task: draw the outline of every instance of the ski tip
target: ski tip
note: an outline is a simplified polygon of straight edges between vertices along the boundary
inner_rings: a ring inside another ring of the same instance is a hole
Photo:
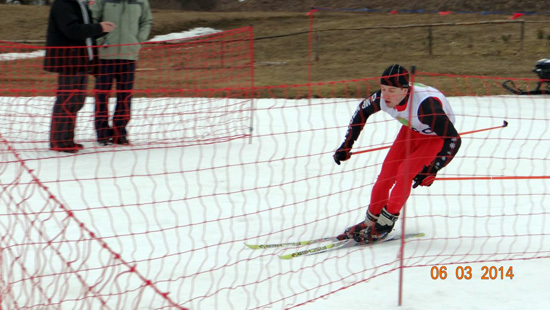
[[[421,232],[422,233],[418,233],[413,236],[417,237],[424,237],[425,235],[425,233]]]
[[[258,245],[244,243],[245,245],[246,246],[251,249],[258,249],[262,248]]]
[[[279,258],[283,260],[288,260],[293,258],[295,256],[292,254],[288,254],[284,255],[279,255]]]

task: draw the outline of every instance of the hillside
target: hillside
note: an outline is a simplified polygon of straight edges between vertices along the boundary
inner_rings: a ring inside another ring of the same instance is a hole
[[[315,59],[311,68],[311,82],[317,82],[354,79],[377,76],[388,64],[399,63],[409,67],[416,64],[420,71],[463,75],[536,78],[532,70],[537,59],[550,57],[550,22],[545,14],[526,15],[511,22],[509,13],[484,15],[479,13],[440,15],[433,12],[421,14],[353,13],[322,11],[315,14],[313,21]],[[197,27],[209,27],[224,30],[253,25],[255,42],[255,78],[257,86],[307,83],[309,37],[307,33],[310,21],[304,6],[296,1],[276,1],[290,11],[255,12],[261,9],[271,8],[272,1],[248,0],[243,2],[233,1],[222,1],[218,10],[234,8],[235,12],[203,12],[155,9],[152,35],[180,32]],[[44,40],[48,7],[0,5],[0,17],[8,27],[0,27],[0,40]],[[535,8],[540,8],[540,2],[530,1],[496,1],[494,9],[512,7],[518,3],[531,4]],[[350,7],[357,6],[362,1],[317,1],[316,4],[333,6],[346,4]],[[422,1],[426,6],[439,7],[436,1]],[[370,1],[374,8],[383,1]],[[447,5],[458,3],[464,1],[449,1]],[[500,21],[497,25],[488,22]],[[430,28],[426,24],[435,25]]]
[[[372,0],[368,1],[360,0],[326,0],[306,1],[284,0],[275,1],[263,0],[219,0],[217,5],[214,11],[296,11],[301,12],[306,11],[313,6],[318,7],[341,8],[362,8],[375,9],[384,11],[397,10],[419,10],[432,11],[436,10],[469,11],[489,11],[493,12],[497,11],[512,12],[530,12],[535,11],[544,12],[548,12],[548,5],[547,1],[526,0],[510,1],[503,0],[487,1],[477,0],[473,1],[451,0],[444,1],[438,0],[414,0],[396,3],[391,1],[383,0]]]

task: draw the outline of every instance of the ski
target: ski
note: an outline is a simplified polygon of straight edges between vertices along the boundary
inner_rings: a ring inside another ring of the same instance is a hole
[[[297,257],[311,255],[335,250],[345,248],[362,245],[370,245],[368,244],[361,244],[351,239],[342,240],[333,242],[325,245],[314,248],[290,253],[278,256],[282,259],[288,260]],[[401,235],[395,235],[373,244],[383,243],[396,240],[401,240]],[[411,233],[403,235],[405,239],[412,238],[418,238],[426,235],[423,233]],[[336,239],[334,238],[328,238],[331,239]]]
[[[278,256],[282,259],[286,260],[301,256],[316,254],[325,252],[338,249],[354,246],[358,244],[357,242],[351,239],[345,239],[347,240],[342,240],[325,245],[310,249],[299,251],[294,252]]]
[[[261,244],[249,244],[245,243],[245,244],[248,248],[255,249],[262,249],[273,248],[288,247],[301,246],[308,245],[316,243],[329,242],[327,241],[336,242],[339,240],[335,238],[337,237],[325,237],[321,238],[303,241],[289,242],[283,243]]]

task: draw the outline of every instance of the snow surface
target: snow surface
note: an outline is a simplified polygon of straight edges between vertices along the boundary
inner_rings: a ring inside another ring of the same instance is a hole
[[[283,261],[276,256],[289,250],[248,250],[242,243],[277,242],[333,235],[363,217],[372,185],[386,151],[363,154],[337,167],[330,156],[341,141],[348,121],[359,99],[341,99],[309,101],[259,99],[255,103],[253,138],[214,145],[177,146],[169,148],[147,148],[146,131],[154,125],[178,135],[180,131],[141,113],[152,107],[147,99],[135,98],[129,131],[135,138],[131,147],[101,150],[93,143],[92,98],[79,114],[77,139],[93,152],[74,155],[57,154],[47,150],[48,123],[54,98],[14,98],[2,97],[0,106],[13,105],[0,111],[0,117],[10,117],[10,121],[1,121],[0,133],[9,141],[41,141],[41,149],[35,144],[16,146],[26,163],[55,196],[74,211],[77,218],[105,238],[106,242],[130,261],[165,256],[164,260],[138,264],[138,269],[155,280],[183,278],[180,283],[165,288],[175,300],[192,309],[282,309],[301,305],[300,309],[519,309],[550,309],[550,207],[548,180],[436,181],[432,187],[414,190],[407,204],[406,232],[423,231],[427,237],[406,244],[404,260],[407,266],[404,270],[402,307],[398,307],[399,273],[398,269],[399,245],[390,243],[368,248],[355,248]],[[495,96],[491,97],[451,97],[450,101],[457,115],[457,127],[461,132],[499,125],[505,118],[511,124],[506,128],[464,137],[463,147],[456,158],[438,177],[549,175],[550,139],[548,98],[543,96]],[[378,114],[376,119],[370,120],[356,146],[367,148],[392,142],[400,124]],[[514,279],[481,280],[483,266],[513,268]],[[5,163],[0,175],[3,184],[21,172],[16,163]],[[453,272],[459,267],[472,267],[472,280],[458,280]],[[432,265],[447,267],[447,280],[432,280]],[[42,208],[44,195],[37,193],[28,196],[31,208]],[[164,113],[182,114],[166,100],[166,106],[157,108]],[[14,119],[28,120],[31,115],[35,121],[18,128]],[[170,40],[182,37],[172,34],[152,40]],[[54,232],[59,226],[46,222]],[[185,33],[183,37],[198,35]]]
[[[221,309],[290,308],[308,302],[301,309],[333,309],[376,306],[386,309],[397,309],[399,243],[390,243],[364,248],[354,248],[283,261],[277,256],[290,250],[248,250],[242,243],[277,242],[334,235],[363,217],[371,188],[386,151],[361,154],[337,167],[330,156],[341,140],[358,99],[256,100],[254,137],[213,145],[178,146],[153,148],[147,146],[148,122],[156,123],[156,132],[180,133],[170,122],[157,122],[146,114],[153,106],[167,115],[177,115],[177,108],[170,100],[137,98],[133,105],[133,119],[129,129],[134,147],[99,148],[93,143],[92,97],[80,114],[76,141],[83,142],[88,150],[76,155],[58,154],[47,150],[49,108],[44,101],[54,102],[54,98],[2,98],[1,103],[11,102],[12,116],[25,118],[32,114],[35,120],[30,127],[3,129],[4,138],[14,142],[24,131],[28,134],[17,148],[29,167],[53,195],[73,210],[77,218],[130,261],[142,261],[154,257],[166,257],[154,264],[138,263],[138,268],[156,281],[171,279],[181,284],[160,288],[171,291],[176,300],[193,309]],[[403,309],[510,309],[528,305],[530,309],[547,309],[550,304],[549,286],[550,220],[547,180],[485,180],[481,181],[436,181],[432,187],[415,189],[407,204],[406,232],[423,231],[427,236],[407,243],[404,264],[411,267],[404,270]],[[465,136],[460,154],[439,176],[548,175],[549,137],[545,97],[494,96],[490,97],[451,97],[450,101],[457,115],[457,126],[461,132],[500,125],[505,118],[511,124],[505,128]],[[356,147],[390,143],[400,125],[379,112],[367,125]],[[513,267],[514,279],[481,280],[482,266]],[[432,265],[445,266],[450,274],[446,280],[433,280],[430,275]],[[458,280],[453,274],[457,266],[473,268],[472,280]],[[27,199],[31,206],[43,207],[44,196],[37,192]],[[2,181],[19,168],[12,163],[3,168]],[[45,222],[45,231],[57,231],[58,223]],[[180,106],[190,106],[195,98],[180,98]],[[43,141],[43,149],[32,143],[27,150],[24,141]]]
[[[174,42],[175,41],[180,42],[181,40],[198,36],[213,34],[221,31],[222,30],[217,30],[213,28],[207,27],[198,27],[190,30],[184,31],[177,33],[172,33],[164,35],[158,35],[149,40],[148,42],[166,41],[170,41]]]

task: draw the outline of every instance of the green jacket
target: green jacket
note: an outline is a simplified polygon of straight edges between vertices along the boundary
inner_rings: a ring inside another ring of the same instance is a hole
[[[99,47],[99,59],[114,59],[137,60],[139,57],[139,51],[141,47],[141,43],[148,39],[152,25],[153,19],[150,7],[148,0],[96,0],[90,2],[89,6],[94,24],[104,21],[113,22],[116,26],[115,30],[96,40]]]

